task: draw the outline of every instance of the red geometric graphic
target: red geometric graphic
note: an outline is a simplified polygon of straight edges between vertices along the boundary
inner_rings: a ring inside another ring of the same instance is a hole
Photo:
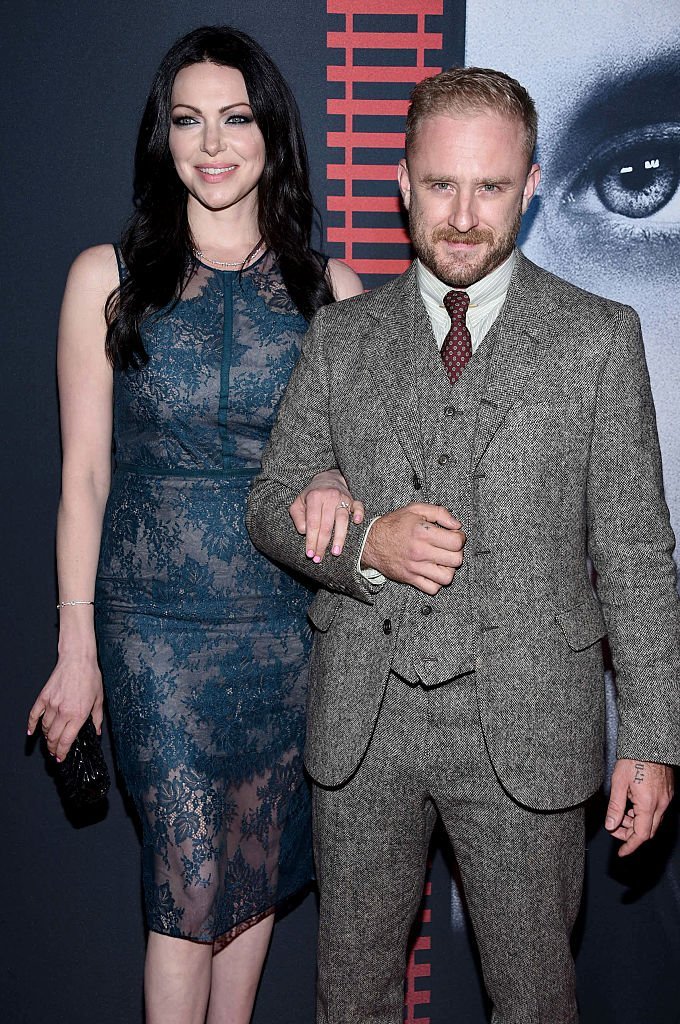
[[[423,78],[439,72],[442,68],[427,62],[441,55],[443,34],[427,30],[426,18],[443,14],[443,0],[327,0],[327,14],[344,16],[344,28],[327,32],[327,48],[344,51],[344,63],[327,67],[327,82],[344,84],[344,96],[327,100],[327,114],[342,118],[343,128],[327,132],[327,147],[344,151],[342,162],[329,162],[327,167],[328,182],[341,182],[339,195],[328,196],[327,210],[343,215],[343,224],[328,228],[328,241],[341,244],[343,251],[338,254],[361,275],[397,275],[408,267],[408,235],[399,220],[400,203],[396,183],[396,165],[403,150],[403,128],[410,90]],[[384,194],[374,194],[360,183],[385,182]],[[369,19],[373,15],[380,27],[374,31],[357,28],[358,20],[364,26]],[[379,51],[379,63],[373,63],[366,51]],[[393,215],[394,226],[384,226],[385,215]],[[359,150],[368,150],[368,163],[361,160]],[[371,127],[364,131],[361,119],[369,119]],[[402,92],[399,98],[385,97],[385,93]],[[413,24],[413,30],[400,30],[404,23]],[[391,21],[395,24],[395,30],[384,29]],[[370,89],[370,98],[361,97]]]
[[[418,935],[411,949],[405,977],[405,1024],[430,1024],[430,1016],[416,1016],[416,1008],[430,1004],[431,996],[430,978],[431,974],[431,936],[426,933],[426,927],[431,924],[431,910],[428,905],[431,894],[431,882],[427,881],[424,888],[423,901],[416,926]]]

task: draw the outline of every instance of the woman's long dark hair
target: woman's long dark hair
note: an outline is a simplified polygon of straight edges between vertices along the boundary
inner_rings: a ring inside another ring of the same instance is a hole
[[[265,165],[259,185],[259,231],[266,245],[276,254],[287,290],[300,313],[309,320],[319,307],[333,300],[322,257],[310,248],[314,209],[309,183],[308,161],[297,105],[283,77],[265,51],[249,36],[224,25],[198,28],[179,40],[167,53],[155,76],[142,119],[135,153],[134,212],[121,239],[121,254],[128,272],[123,282],[109,297],[106,306],[106,354],[114,367],[138,367],[148,360],[140,334],[140,326],[145,319],[176,301],[196,265],[187,214],[187,192],[176,172],[169,149],[171,97],[175,77],[182,68],[205,61],[237,69],[243,76],[254,118],[265,140]]]

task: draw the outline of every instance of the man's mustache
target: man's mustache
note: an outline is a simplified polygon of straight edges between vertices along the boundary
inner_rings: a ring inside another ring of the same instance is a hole
[[[488,243],[492,244],[494,240],[493,234],[490,230],[476,229],[472,229],[467,232],[459,232],[454,229],[440,228],[433,233],[432,240],[434,242],[444,241],[452,243],[462,243],[473,244]]]

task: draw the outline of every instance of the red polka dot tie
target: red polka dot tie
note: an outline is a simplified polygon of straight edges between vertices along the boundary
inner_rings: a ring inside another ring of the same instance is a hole
[[[464,291],[451,290],[444,296],[443,303],[451,319],[451,327],[443,343],[440,354],[447,374],[452,385],[458,380],[472,354],[471,336],[466,324],[466,314],[470,300],[469,295]]]

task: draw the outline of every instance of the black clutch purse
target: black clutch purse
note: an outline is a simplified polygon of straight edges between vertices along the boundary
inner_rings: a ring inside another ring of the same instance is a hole
[[[67,755],[62,762],[56,765],[58,786],[65,801],[75,807],[83,807],[96,803],[105,797],[110,787],[110,777],[100,742],[91,715],[82,726]]]

